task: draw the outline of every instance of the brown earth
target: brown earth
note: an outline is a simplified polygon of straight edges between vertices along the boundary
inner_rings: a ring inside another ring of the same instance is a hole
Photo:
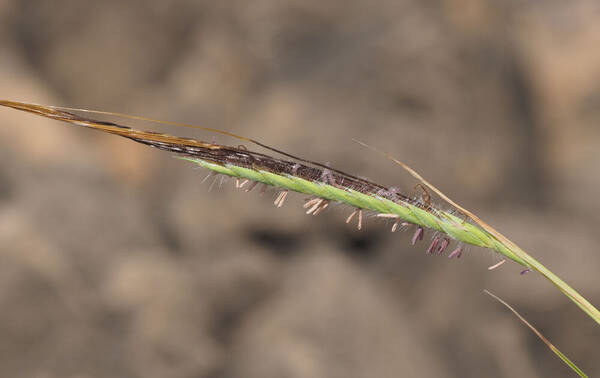
[[[425,245],[409,247],[410,233],[391,234],[387,223],[370,217],[360,232],[342,222],[350,210],[339,206],[315,218],[303,214],[298,194],[281,209],[272,207],[275,191],[262,196],[235,191],[230,181],[208,191],[209,183],[201,183],[205,173],[165,154],[134,143],[0,108],[0,377],[565,377],[573,374],[508,311],[481,292],[485,287],[507,300],[591,376],[599,375],[600,327],[543,279],[533,274],[519,276],[519,266],[509,263],[490,273],[486,268],[500,259],[489,251],[472,247],[460,261],[424,256]],[[0,98],[40,103],[111,110],[226,129],[412,193],[414,181],[392,164],[353,143],[352,137],[389,151],[417,169],[454,199],[476,212],[546,264],[596,305],[600,304],[599,266],[600,182],[600,7],[597,1],[558,2],[457,0],[343,1],[147,1],[3,0],[0,4]],[[234,144],[239,143],[206,133],[171,128],[163,131]]]

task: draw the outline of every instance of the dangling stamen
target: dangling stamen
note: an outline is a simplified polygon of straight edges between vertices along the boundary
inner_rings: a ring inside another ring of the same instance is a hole
[[[407,222],[404,222],[400,223],[400,218],[398,218],[394,223],[391,229],[391,232],[395,232],[399,227],[403,229],[409,226],[411,224]]]
[[[435,237],[429,247],[426,252],[426,254],[430,254],[435,250],[438,245],[439,241],[439,238],[437,237]]]
[[[423,238],[424,230],[422,227],[418,227],[414,234],[412,239],[410,244],[414,246],[416,244],[417,240],[422,240]]]
[[[323,200],[322,199],[317,197],[318,198],[313,198],[307,201],[303,206],[305,209],[310,207],[317,203],[318,203]]]
[[[506,259],[504,259],[499,262],[489,267],[488,266],[488,270],[490,270],[490,271],[497,268],[506,262]]]
[[[448,238],[444,238],[440,244],[440,245],[437,251],[438,254],[442,254],[446,249],[448,246],[450,241]]]
[[[243,188],[244,185],[250,181],[248,179],[244,179],[241,183],[239,178],[236,178],[236,188],[239,189]]]
[[[363,213],[362,209],[359,209],[358,214],[358,220],[357,229],[360,230],[362,229],[362,225]]]
[[[346,222],[347,224],[350,223],[350,222],[354,216],[358,213],[358,209],[356,209],[347,217]]]
[[[526,274],[532,271],[531,270],[530,268],[529,268],[527,268],[519,273],[522,275]]]
[[[463,248],[464,247],[460,246],[453,251],[449,254],[448,258],[451,259],[454,257],[458,258],[457,259],[461,257],[463,249]]]
[[[310,209],[306,211],[306,214],[310,215],[311,213],[316,212],[316,210],[320,207],[324,200],[320,198],[318,198],[318,200],[311,204],[313,205]],[[309,203],[313,202],[311,201],[307,202]],[[305,205],[306,207],[306,204]]]
[[[326,208],[327,208],[329,204],[329,200],[323,200],[319,205],[317,209],[313,212],[313,216],[315,216],[325,209]]]
[[[358,215],[358,220],[357,229],[360,230],[362,229],[362,222],[363,214],[362,209],[360,209],[356,208],[348,217],[347,216],[346,223],[350,223],[350,222],[357,213]]]
[[[281,208],[283,204],[288,193],[288,191],[286,190],[284,190],[280,192],[274,203],[278,208]]]

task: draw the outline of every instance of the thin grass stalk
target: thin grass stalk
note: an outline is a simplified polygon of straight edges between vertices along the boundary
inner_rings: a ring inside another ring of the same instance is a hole
[[[499,302],[508,309],[524,324],[531,330],[533,331],[540,340],[546,344],[549,349],[577,374],[581,377],[585,378],[589,377],[584,372],[563,353],[557,348],[542,334],[518,312],[511,306],[505,301],[494,294],[487,290],[484,290],[485,293],[493,298]]]

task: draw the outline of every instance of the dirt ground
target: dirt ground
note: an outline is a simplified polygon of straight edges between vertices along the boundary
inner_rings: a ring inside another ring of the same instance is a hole
[[[482,292],[488,288],[509,302],[592,377],[600,375],[600,327],[538,274],[519,275],[520,267],[510,262],[491,272],[486,269],[501,259],[490,251],[472,247],[459,261],[425,255],[426,243],[410,247],[410,232],[391,234],[389,223],[369,216],[361,232],[343,222],[351,210],[340,205],[315,217],[304,215],[301,195],[293,195],[280,210],[273,206],[275,190],[265,194],[236,192],[231,181],[201,182],[207,173],[161,152],[133,142],[0,108],[0,376],[41,378],[134,377],[162,378],[197,377],[565,377],[573,374],[514,316]],[[390,162],[352,142],[353,137],[390,152],[411,165],[450,196],[485,219],[574,286],[595,305],[599,305],[600,225],[600,4],[595,0],[567,2],[452,0],[339,1],[277,0],[236,1],[0,0],[0,98],[115,111],[226,129],[416,195],[413,180]],[[158,128],[164,132],[238,145],[235,140],[182,128]]]

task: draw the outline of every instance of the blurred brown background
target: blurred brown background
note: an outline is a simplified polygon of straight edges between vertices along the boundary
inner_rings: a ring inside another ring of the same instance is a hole
[[[494,253],[473,247],[460,261],[424,256],[425,243],[410,248],[408,233],[392,234],[384,221],[370,218],[361,233],[342,222],[350,210],[340,207],[314,218],[304,215],[299,194],[275,210],[272,191],[263,197],[234,190],[231,181],[209,191],[204,172],[155,150],[127,141],[0,108],[0,377],[561,377],[573,375],[536,337],[505,309],[481,292],[485,287],[505,298],[591,376],[599,375],[600,327],[543,279],[534,274],[519,276],[519,266],[509,263],[490,273],[486,268],[499,260]],[[454,199],[476,212],[546,264],[596,305],[600,305],[599,265],[600,113],[600,6],[598,2],[446,0],[344,1],[153,1],[0,0],[0,98],[124,112],[226,129],[412,193],[414,181],[391,163],[354,143],[352,137],[391,152],[417,169]],[[235,145],[239,142],[185,129],[161,130]]]

